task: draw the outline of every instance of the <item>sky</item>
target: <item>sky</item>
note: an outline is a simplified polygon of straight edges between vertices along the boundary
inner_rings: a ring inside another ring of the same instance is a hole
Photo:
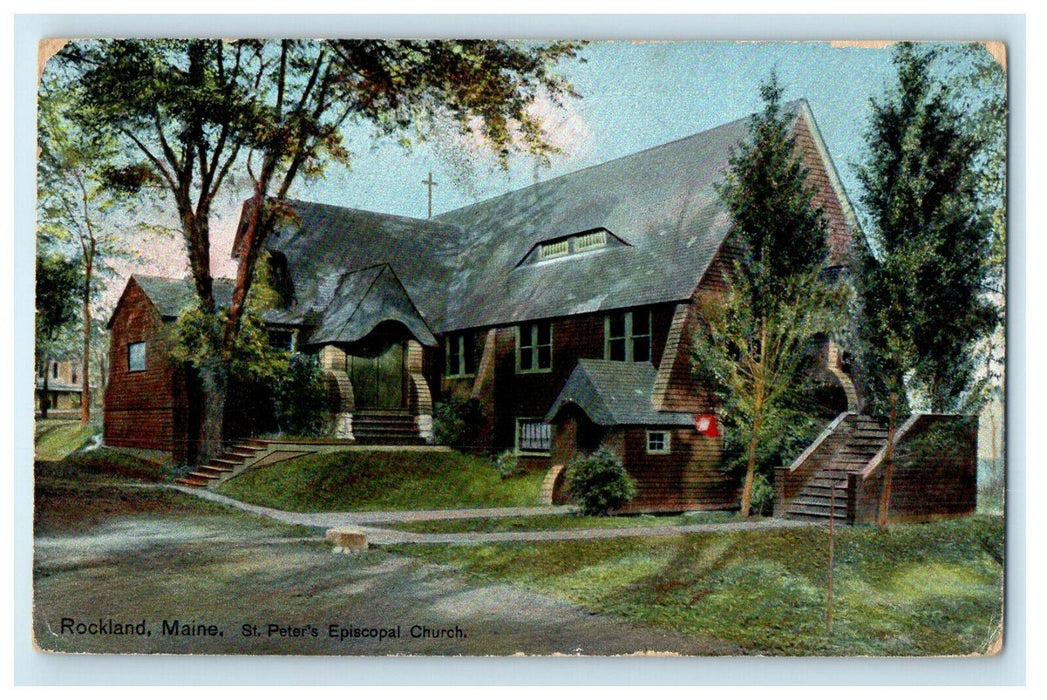
[[[346,144],[353,154],[351,169],[331,165],[321,179],[296,182],[289,194],[295,198],[419,218],[427,215],[427,187],[422,183],[431,171],[437,184],[433,192],[434,215],[524,186],[678,139],[754,113],[761,108],[759,86],[775,71],[784,90],[784,101],[805,98],[810,104],[830,154],[854,203],[858,205],[855,166],[863,158],[864,136],[870,113],[870,98],[881,97],[893,78],[890,49],[835,45],[827,42],[700,42],[613,41],[589,43],[579,54],[585,60],[564,62],[560,67],[579,94],[559,107],[544,99],[534,109],[545,121],[550,140],[560,148],[548,168],[539,168],[522,156],[513,160],[508,171],[500,170],[480,144],[463,139],[417,145],[407,150],[392,139],[377,139],[365,125],[346,130]],[[131,271],[179,277],[188,273],[180,235],[141,235],[134,245],[139,258],[119,262],[103,304],[111,309]],[[246,189],[230,191],[216,209],[212,222],[212,271],[218,276],[234,276],[236,267],[228,254],[241,203],[251,193]]]

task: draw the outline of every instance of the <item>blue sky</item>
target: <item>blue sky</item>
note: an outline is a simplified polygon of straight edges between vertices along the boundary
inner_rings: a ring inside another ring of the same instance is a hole
[[[565,111],[548,113],[553,140],[564,149],[538,177],[546,179],[702,131],[760,109],[758,86],[776,69],[787,99],[806,98],[810,103],[829,149],[849,191],[856,191],[851,164],[860,158],[870,96],[881,94],[892,73],[889,50],[833,46],[823,42],[790,43],[736,42],[614,42],[591,43],[581,52],[587,61],[564,63],[564,70],[582,97],[567,103]],[[420,183],[431,170],[439,183],[434,192],[435,214],[532,183],[535,176],[533,165],[518,159],[508,173],[493,170],[491,159],[480,153],[473,154],[473,187],[464,186],[454,178],[454,170],[436,150],[422,145],[408,152],[391,142],[374,142],[365,129],[349,133],[349,144],[356,154],[351,173],[332,167],[323,182],[302,184],[295,193],[302,198],[408,216],[426,216],[426,187]]]
[[[551,140],[562,149],[547,168],[538,169],[523,156],[514,158],[508,171],[499,170],[490,154],[473,140],[449,138],[404,148],[391,138],[377,139],[365,124],[346,131],[346,143],[354,155],[350,169],[332,165],[319,180],[297,182],[289,194],[296,198],[419,218],[426,217],[427,189],[422,183],[430,171],[437,182],[432,209],[437,214],[543,180],[687,136],[760,110],[759,86],[775,71],[784,90],[784,100],[807,99],[847,191],[856,205],[859,191],[853,166],[862,159],[871,98],[883,95],[894,76],[889,48],[833,45],[827,42],[703,42],[611,41],[589,43],[580,54],[586,60],[565,62],[561,68],[581,96],[557,107],[544,100],[536,109],[545,118]],[[181,277],[188,271],[179,235],[139,237],[135,245],[142,258],[120,262],[103,304],[112,307],[131,271]],[[250,189],[231,190],[215,210],[212,225],[212,268],[217,276],[233,276],[237,265],[228,256],[241,202],[250,196]],[[169,212],[158,217],[175,227]]]

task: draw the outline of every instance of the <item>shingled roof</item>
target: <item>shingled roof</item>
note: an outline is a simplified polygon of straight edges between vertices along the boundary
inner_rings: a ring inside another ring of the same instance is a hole
[[[180,279],[134,274],[132,278],[144,292],[165,320],[174,319],[196,302],[197,298],[194,282],[190,277]],[[216,277],[213,281],[213,294],[216,304],[220,307],[230,306],[235,280]]]
[[[749,133],[747,117],[698,134],[559,177],[426,220],[297,201],[288,202],[297,215],[272,234],[268,248],[285,254],[296,297],[287,321],[304,323],[329,305],[346,272],[384,263],[390,266],[430,329],[437,333],[690,299],[732,225],[716,191],[733,151]],[[602,229],[610,232],[615,244],[547,261],[530,254],[538,245],[574,234]],[[803,102],[793,102],[784,109],[796,115]]]
[[[665,426],[690,425],[693,419],[692,414],[655,411],[651,398],[657,371],[650,363],[629,362],[589,359],[580,359],[545,417],[545,422],[552,422],[564,406],[571,404],[577,405],[593,423],[603,426],[632,425],[660,425]]]

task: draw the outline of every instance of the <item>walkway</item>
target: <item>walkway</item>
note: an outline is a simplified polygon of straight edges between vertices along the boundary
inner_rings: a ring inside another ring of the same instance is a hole
[[[633,527],[475,533],[417,533],[374,527],[375,524],[475,518],[492,518],[558,515],[577,512],[574,506],[551,506],[398,511],[312,512],[292,512],[242,502],[207,490],[168,484],[168,488],[285,523],[323,528],[355,527],[366,533],[369,543],[382,545],[397,544],[478,544],[527,541],[552,541],[630,537],[671,536],[689,533],[764,530],[813,526],[810,522],[776,519],[698,524],[637,526]]]

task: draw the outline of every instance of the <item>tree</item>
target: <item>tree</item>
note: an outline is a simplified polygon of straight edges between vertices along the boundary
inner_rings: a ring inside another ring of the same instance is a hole
[[[703,385],[712,388],[720,401],[732,438],[744,446],[745,477],[741,500],[741,515],[748,516],[760,456],[779,452],[790,425],[804,420],[798,406],[805,382],[803,370],[816,339],[836,329],[843,300],[844,288],[829,285],[820,276],[827,259],[827,226],[821,209],[814,204],[814,190],[806,184],[806,172],[790,133],[791,118],[781,108],[782,89],[774,73],[760,89],[764,110],[752,118],[747,138],[732,158],[719,194],[736,223],[733,235],[739,250],[735,264],[727,273],[727,292],[700,300],[694,356],[696,371]]]
[[[51,252],[40,251],[36,259],[36,364],[38,371],[43,373],[43,388],[44,398],[41,403],[41,416],[47,418],[49,403],[49,392],[50,364],[61,346],[70,344],[71,327],[76,317],[76,302],[81,279],[76,262]]]
[[[126,254],[128,247],[124,236],[107,220],[113,209],[126,201],[119,188],[112,186],[107,177],[106,163],[117,155],[116,145],[106,132],[81,128],[71,116],[75,86],[58,86],[52,76],[42,81],[38,127],[39,150],[38,167],[38,232],[42,241],[52,245],[60,245],[74,249],[80,266],[81,288],[79,292],[82,319],[81,380],[81,426],[85,428],[90,420],[90,370],[92,355],[92,337],[98,332],[94,327],[92,307],[99,291],[98,278],[110,272],[107,264],[112,257]]]
[[[413,41],[174,40],[168,41],[93,41],[68,45],[60,54],[83,84],[82,114],[87,123],[114,133],[127,147],[122,172],[127,183],[149,176],[167,188],[185,240],[189,266],[203,313],[218,319],[210,266],[210,216],[218,194],[236,187],[234,174],[244,170],[250,179],[251,195],[237,240],[238,268],[231,304],[219,323],[209,325],[216,356],[200,368],[205,406],[200,452],[203,459],[215,454],[220,444],[229,365],[258,256],[275,221],[287,211],[281,204],[297,178],[320,175],[329,160],[348,162],[350,155],[343,142],[342,127],[348,123],[370,124],[377,134],[406,136],[412,126],[430,120],[449,120],[462,132],[478,134],[494,148],[503,163],[514,149],[544,159],[551,152],[540,123],[527,109],[541,93],[557,101],[574,92],[553,69],[559,61],[576,55],[577,45],[565,42],[531,45],[494,41]]]
[[[789,435],[810,420],[804,400],[812,378],[815,343],[841,327],[849,304],[847,286],[827,284],[817,273],[794,275],[779,285],[779,294],[770,310],[760,314],[753,302],[755,292],[746,274],[739,268],[725,294],[701,299],[698,309],[699,327],[693,351],[697,375],[704,386],[712,387],[726,416],[732,438],[744,451],[745,475],[741,500],[741,515],[749,516],[754,483],[759,466],[780,463]]]
[[[893,445],[897,422],[907,414],[914,398],[937,412],[961,410],[976,383],[977,345],[992,333],[999,320],[987,295],[990,279],[993,226],[980,195],[978,158],[985,141],[965,125],[949,94],[949,88],[931,75],[937,51],[900,43],[893,56],[898,78],[885,99],[871,102],[873,114],[867,134],[868,153],[857,174],[862,187],[861,200],[869,220],[867,237],[871,246],[863,258],[859,285],[862,307],[859,330],[870,414],[888,417],[888,450],[879,520],[886,527],[893,463]]]

